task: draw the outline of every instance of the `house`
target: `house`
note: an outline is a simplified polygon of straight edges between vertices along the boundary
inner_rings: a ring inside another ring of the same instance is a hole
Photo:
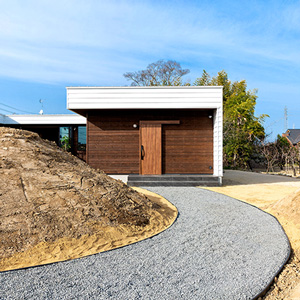
[[[294,146],[299,145],[300,141],[300,129],[289,129],[284,133],[282,135],[283,137],[287,137],[286,138],[291,145],[292,146]]]
[[[162,185],[162,180],[167,185],[221,185],[223,176],[222,127],[222,87],[210,86],[185,86],[173,87],[164,86],[162,87],[67,87],[67,108],[77,114],[55,115],[0,115],[0,125],[29,130],[37,133],[43,138],[54,141],[60,146],[62,140],[66,138],[70,143],[72,153],[84,160],[93,167],[104,171],[108,174],[129,174],[128,181],[131,185]],[[289,137],[295,136],[290,129]]]
[[[222,145],[222,87],[210,86],[188,86],[170,87],[165,86],[161,87],[67,87],[67,108],[81,116],[86,118],[86,162],[93,167],[103,170],[109,174],[138,174],[149,181],[153,180],[154,176],[160,176],[160,180],[168,180],[168,176],[182,178],[189,176],[187,180],[203,180],[216,179],[218,184],[222,184],[223,168]]]
[[[76,114],[46,115],[36,115],[0,115],[0,126],[8,126],[14,128],[22,129],[32,131],[38,133],[41,137],[49,140],[54,141],[60,146],[62,139],[66,138],[70,140],[71,152],[75,155],[84,160],[85,160],[86,136],[86,118]]]

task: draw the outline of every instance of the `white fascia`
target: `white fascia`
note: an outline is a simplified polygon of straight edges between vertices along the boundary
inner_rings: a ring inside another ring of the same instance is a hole
[[[86,125],[86,118],[78,115],[72,114],[60,114],[62,115],[56,114],[58,115],[9,115],[1,116],[0,114],[0,121],[2,121],[1,124],[8,125],[64,125]]]

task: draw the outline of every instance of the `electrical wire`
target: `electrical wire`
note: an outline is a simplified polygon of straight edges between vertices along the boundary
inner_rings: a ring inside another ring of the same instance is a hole
[[[18,109],[8,105],[0,102],[0,105],[7,106],[5,107],[11,108],[18,111],[25,113],[31,114],[35,114],[36,113],[26,111],[24,110]],[[5,110],[1,108],[0,108],[1,110]],[[9,110],[8,112],[10,112]],[[11,113],[13,113],[12,111]]]
[[[10,112],[8,113],[14,114],[14,112],[4,109],[0,108],[1,111]]]
[[[266,126],[265,125],[265,129],[266,129],[272,126],[280,121],[281,121],[285,118],[283,117],[271,123]]]

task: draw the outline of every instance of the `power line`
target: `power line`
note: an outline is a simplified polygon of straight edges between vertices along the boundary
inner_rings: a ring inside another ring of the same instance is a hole
[[[6,104],[0,102],[0,105],[2,105],[15,110],[19,111],[25,113],[23,112],[31,114],[36,114],[34,113],[23,110],[15,108]],[[3,108],[2,110],[4,110]]]
[[[281,117],[283,118],[278,119],[271,123],[266,126],[265,125],[265,129],[266,129],[272,126],[280,121],[284,119],[284,117]]]
[[[1,108],[0,109],[2,111],[8,112],[14,114],[14,112]]]

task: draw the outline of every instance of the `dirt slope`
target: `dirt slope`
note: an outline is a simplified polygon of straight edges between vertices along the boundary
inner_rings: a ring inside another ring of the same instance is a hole
[[[132,189],[126,185],[107,176],[102,172],[94,170],[82,161],[59,148],[53,143],[41,139],[37,134],[26,131],[0,127],[0,271],[78,257],[122,246],[142,239],[161,231],[167,227],[175,220],[177,213],[176,208],[166,202],[152,195],[148,198]]]
[[[268,207],[268,210],[273,214],[278,217],[286,220],[293,225],[295,231],[295,235],[292,240],[295,253],[300,260],[300,188],[292,193]]]

